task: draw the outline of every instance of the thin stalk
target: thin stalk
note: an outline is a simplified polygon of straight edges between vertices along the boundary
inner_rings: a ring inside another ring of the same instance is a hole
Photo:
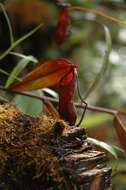
[[[4,70],[0,68],[0,73],[1,73],[7,76],[10,76],[10,73],[9,73]],[[21,81],[21,79],[19,77],[15,77],[15,79],[18,79],[16,80]]]
[[[78,95],[81,101],[85,106],[84,107],[83,113],[82,113],[80,121],[78,122],[77,127],[80,126],[80,125],[82,122],[84,118],[86,112],[87,106],[87,104],[83,99],[80,92],[79,84],[79,80],[77,72],[76,71],[76,75],[77,87]]]
[[[11,46],[13,44],[14,40],[13,30],[12,29],[10,20],[8,16],[2,3],[0,3],[0,6],[2,10],[6,20],[8,27],[10,36],[10,40]]]
[[[29,59],[27,60],[31,61],[35,63],[38,63],[38,61],[34,56],[30,55],[25,55],[20,53],[14,52],[9,52],[9,54],[19,57],[23,59]]]
[[[27,92],[11,91],[11,90],[6,88],[2,86],[0,86],[0,90],[1,90],[5,91],[9,93],[18,94],[29,97],[41,100],[42,101],[49,100],[49,101],[58,103],[60,101],[57,99],[45,96],[37,96]],[[117,111],[115,110],[106,108],[93,106],[89,105],[87,105],[87,109],[91,111],[96,112],[105,113],[110,115],[115,116]],[[84,109],[85,107],[85,106],[79,103],[75,102],[75,105],[76,107]]]
[[[0,57],[0,61],[1,60],[7,56],[10,52],[12,50],[19,44],[25,40],[33,34],[39,29],[41,29],[39,28],[43,25],[41,24],[39,25],[31,31],[25,35],[23,36],[12,44],[7,50],[3,53],[2,54]]]
[[[9,76],[11,74],[7,72],[0,68],[0,73],[5,74],[3,75]]]
[[[108,19],[109,20],[110,20],[115,23],[126,25],[126,20],[124,20],[117,18],[116,18],[112,16],[106,14],[108,13],[105,13],[102,11],[91,8],[76,6],[72,6],[68,8],[72,11],[79,11],[86,12],[90,12],[103,17]]]
[[[106,108],[100,107],[95,106],[87,105],[87,109],[91,111],[96,112],[105,113],[110,115],[115,116],[117,111],[113,109]],[[75,103],[76,107],[81,108],[83,109],[84,107],[84,105],[77,103]]]
[[[33,98],[38,99],[42,101],[46,100],[44,99],[46,98],[42,96],[42,97],[31,94],[32,93],[25,92],[13,91],[5,87],[1,86],[0,85],[0,90],[2,90],[9,93],[22,95],[25,96],[30,97],[28,98]]]
[[[96,76],[95,79],[87,91],[85,95],[84,99],[88,98],[88,97],[93,91],[96,87],[97,85],[103,77],[105,73],[106,72],[109,65],[109,57],[111,50],[112,45],[111,36],[108,28],[104,25],[100,24],[102,26],[103,26],[105,34],[105,38],[106,46],[104,57],[103,56],[102,66],[100,70]]]

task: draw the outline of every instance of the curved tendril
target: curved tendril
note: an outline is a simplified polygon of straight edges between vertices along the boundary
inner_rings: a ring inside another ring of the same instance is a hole
[[[102,11],[91,8],[76,6],[72,6],[68,8],[72,11],[77,11],[90,12],[103,17],[109,20],[110,20],[115,23],[126,25],[126,20],[124,20],[108,15],[106,14],[108,13],[105,13]]]
[[[83,112],[81,116],[81,118],[77,125],[75,126],[79,127],[82,122],[86,112],[88,104],[86,104],[88,103],[84,101],[81,95],[79,87],[79,81],[77,71],[76,73],[77,87],[77,89],[78,95],[82,103],[86,105],[85,106],[83,110]]]

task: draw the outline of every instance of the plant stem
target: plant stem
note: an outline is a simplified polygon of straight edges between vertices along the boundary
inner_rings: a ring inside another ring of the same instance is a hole
[[[38,99],[39,100],[43,102],[46,100],[50,100],[49,101],[58,103],[60,101],[57,99],[45,96],[37,96],[27,92],[11,91],[10,89],[0,86],[0,90],[1,90],[5,91],[9,93],[18,94],[32,98]],[[94,112],[97,112],[109,114],[113,116],[115,116],[115,115],[117,111],[115,110],[101,107],[93,106],[87,104],[87,109]],[[76,107],[84,109],[85,107],[85,105],[75,102],[75,105]]]
[[[42,97],[31,94],[32,93],[25,92],[13,91],[9,89],[2,86],[0,86],[0,90],[2,90],[9,93],[22,95],[25,96],[30,97],[28,98],[33,98],[38,99],[42,101],[44,101],[46,98],[42,96]]]
[[[113,109],[106,108],[100,107],[95,106],[87,105],[87,109],[94,112],[99,112],[109,114],[113,116],[115,116],[115,115],[117,111]],[[75,103],[76,107],[82,108],[86,107],[84,105],[77,103]]]
[[[0,6],[2,10],[6,20],[8,27],[10,35],[10,39],[11,45],[12,45],[14,41],[14,37],[12,28],[11,23],[5,9],[3,4],[1,3],[0,2]]]
[[[41,24],[36,27],[31,31],[25,35],[21,37],[21,38],[14,42],[13,43],[6,51],[5,49],[5,53],[4,51],[2,55],[0,55],[0,60],[1,60],[7,56],[10,52],[12,50],[18,45],[29,37],[33,34],[39,29],[41,29],[39,28],[43,25]]]
[[[120,24],[126,25],[126,20],[122,20],[118,18],[117,18],[107,15],[107,13],[105,13],[102,11],[91,8],[76,6],[71,6],[68,8],[72,11],[79,11],[86,12],[90,12],[103,17],[109,19],[107,20],[111,20],[113,22]]]

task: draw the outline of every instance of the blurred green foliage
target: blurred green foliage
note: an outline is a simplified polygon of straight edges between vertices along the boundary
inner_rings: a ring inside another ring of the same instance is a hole
[[[19,44],[18,48],[14,51],[17,51],[23,55],[34,55],[37,59],[42,60],[59,57],[65,57],[70,59],[74,63],[78,64],[78,73],[81,93],[83,97],[88,88],[95,78],[101,67],[106,46],[104,36],[103,30],[97,22],[104,24],[108,27],[111,33],[112,41],[112,50],[109,59],[110,64],[107,72],[104,78],[93,92],[86,100],[90,104],[118,109],[126,109],[126,87],[125,83],[126,75],[125,76],[126,68],[126,26],[117,24],[103,18],[92,13],[86,13],[75,12],[71,14],[72,20],[69,27],[70,35],[63,45],[59,47],[55,43],[53,39],[53,32],[58,18],[58,14],[60,10],[56,4],[56,0],[50,1],[52,0],[45,1],[40,0],[44,5],[43,11],[33,6],[33,11],[26,14],[33,14],[35,18],[38,11],[43,12],[43,17],[38,21],[44,23],[44,27],[42,28],[33,35],[23,42],[23,44]],[[114,1],[98,0],[91,1],[89,0],[69,0],[64,2],[74,5],[84,6],[97,9],[101,9],[109,15],[119,18],[126,19],[126,0],[112,0]],[[13,82],[15,77],[19,77],[21,76],[34,66],[34,59],[27,62],[27,57],[23,58],[11,55],[16,63],[16,68],[13,64],[13,59],[4,60],[0,66],[1,78],[0,76],[1,82],[3,76],[7,79],[6,80],[3,85]],[[104,124],[106,127],[107,133],[112,133],[109,137],[107,136],[103,141],[108,142],[111,135],[111,142],[117,145],[118,143],[117,139],[112,131],[113,128],[110,116],[98,113],[92,114],[86,112],[86,118],[82,123],[82,127],[93,128],[99,131]],[[120,154],[120,158],[117,162],[110,158],[111,162],[110,165],[116,169],[117,174],[113,176],[114,190],[126,190],[126,171],[125,156]],[[32,18],[28,23],[22,24],[23,16],[23,11],[19,20],[15,15],[12,15],[13,9],[10,15],[12,27],[14,34],[14,38],[19,39],[28,32],[39,24],[37,20],[34,25],[31,21],[36,20],[32,17],[28,18]],[[20,106],[23,111],[25,110],[31,114],[38,113],[42,108],[42,104],[38,101],[32,99],[32,101],[25,97],[21,98],[19,95],[11,99],[15,100],[16,104]],[[17,0],[1,0],[7,7],[7,3],[9,3]],[[0,36],[6,36],[5,29],[4,32],[0,28]],[[0,44],[0,52],[4,51],[6,46]],[[105,131],[101,130],[101,140]],[[16,73],[13,75],[11,74],[9,79],[7,75],[11,73]],[[19,67],[22,60],[24,66]],[[11,69],[8,69],[8,64],[12,65]],[[39,91],[34,93],[41,94],[43,93]],[[7,41],[2,39],[2,43]],[[42,14],[37,14],[41,16]]]

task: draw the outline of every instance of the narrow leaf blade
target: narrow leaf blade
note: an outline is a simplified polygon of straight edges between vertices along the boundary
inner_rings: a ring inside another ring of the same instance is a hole
[[[114,147],[102,141],[92,138],[87,138],[87,140],[91,143],[104,149],[110,153],[117,159],[118,159],[118,156],[116,152]]]
[[[43,88],[42,91],[48,94],[54,98],[58,98],[58,93],[53,90],[49,88]]]
[[[103,26],[105,35],[105,39],[106,47],[102,63],[102,66],[98,74],[97,74],[95,79],[87,91],[85,95],[85,99],[91,94],[96,87],[97,85],[103,77],[105,74],[109,64],[109,57],[111,50],[112,43],[111,36],[110,32],[107,26],[105,25],[100,25]]]
[[[6,83],[5,87],[7,87],[13,83],[15,79],[22,70],[30,63],[29,59],[25,58],[21,59],[18,63],[17,66],[15,66],[8,78]]]

